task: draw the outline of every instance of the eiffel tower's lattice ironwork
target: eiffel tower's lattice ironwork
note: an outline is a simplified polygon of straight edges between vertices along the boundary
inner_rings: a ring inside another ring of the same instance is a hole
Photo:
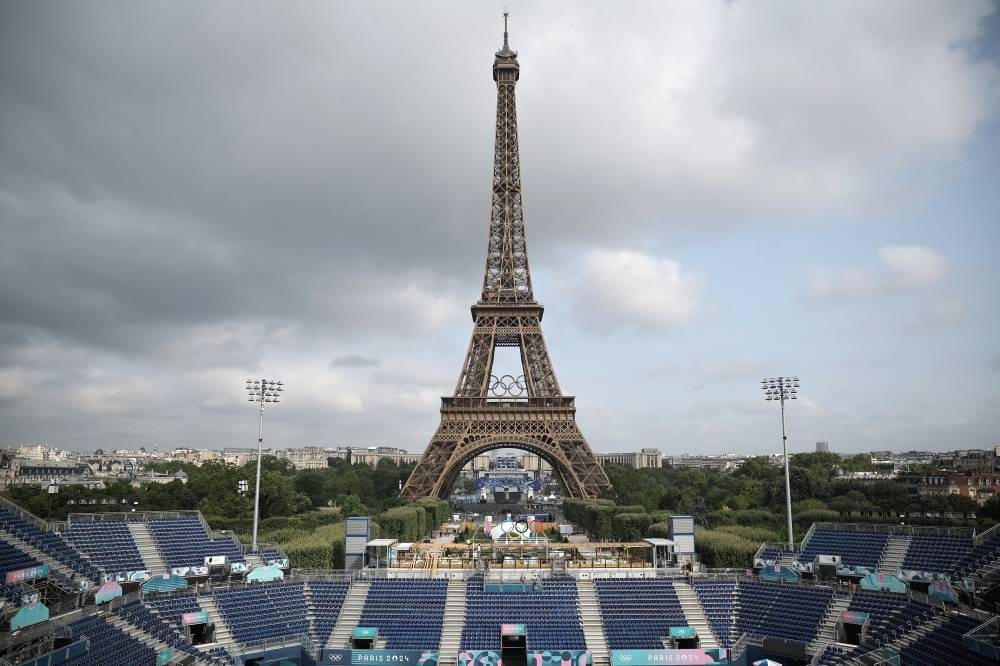
[[[463,466],[478,454],[497,448],[517,448],[533,452],[550,462],[571,497],[592,499],[612,487],[575,422],[575,398],[562,393],[540,328],[544,307],[535,301],[529,272],[522,202],[515,94],[519,73],[517,54],[509,48],[505,13],[504,43],[494,60],[493,77],[497,86],[496,128],[488,247],[481,300],[471,307],[474,327],[469,348],[453,396],[442,398],[441,423],[400,494],[409,499],[427,496],[446,497]],[[518,347],[523,375],[498,377],[493,374],[494,354],[497,347]]]

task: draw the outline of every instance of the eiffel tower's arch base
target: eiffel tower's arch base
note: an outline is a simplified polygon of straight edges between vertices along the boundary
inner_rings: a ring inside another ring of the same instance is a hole
[[[449,422],[443,422],[401,492],[401,496],[408,499],[430,496],[447,499],[463,467],[476,456],[489,451],[504,448],[515,448],[533,453],[550,463],[569,497],[584,499],[597,498],[611,489],[610,481],[573,421],[561,422],[528,421],[508,423],[466,423],[461,432],[448,432],[456,430]]]

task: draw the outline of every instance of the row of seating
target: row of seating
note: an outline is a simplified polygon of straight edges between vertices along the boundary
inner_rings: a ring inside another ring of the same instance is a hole
[[[386,649],[437,649],[440,637],[447,592],[447,580],[395,580],[377,579],[371,583],[360,621],[361,626],[378,627],[380,635],[386,637]]]
[[[970,535],[963,536],[932,534],[911,535],[908,550],[901,568],[960,576],[969,575],[979,568],[1000,560],[1000,533],[996,533],[979,545],[974,544]],[[843,564],[850,566],[863,566],[874,570],[880,562],[890,538],[889,534],[839,530],[815,530],[797,559],[804,562],[810,562],[818,555],[836,555],[841,557]],[[779,560],[781,551],[772,548],[761,550],[761,558],[767,560]]]
[[[89,650],[62,663],[66,666],[108,666],[112,664],[127,664],[131,666],[156,666],[158,656],[154,650],[124,633],[98,616],[94,616],[68,624],[75,636],[86,636],[89,640]]]
[[[736,631],[739,635],[744,632],[782,639],[809,642],[816,636],[819,624],[829,606],[833,592],[829,588],[788,585],[755,581],[740,581],[738,593],[739,612],[736,622]]]
[[[340,614],[349,586],[348,581],[308,581],[304,587],[304,592],[310,607],[311,636],[317,645],[325,645],[330,636]]]
[[[550,649],[556,646],[563,649],[584,650],[586,645],[580,622],[578,599],[575,580],[556,578],[546,580],[539,590],[521,593],[497,592],[487,592],[483,590],[483,578],[475,575],[466,582],[466,621],[462,634],[461,645],[463,649],[495,650],[500,648],[500,625],[506,623],[527,625],[528,649]]]
[[[126,522],[120,521],[73,521],[65,534],[68,539],[95,564],[107,572],[134,571],[146,570],[146,566],[141,556]]]
[[[608,649],[625,649],[630,648],[663,649],[662,637],[669,635],[670,627],[687,626],[687,621],[671,581],[655,579],[597,579],[595,583]]]
[[[903,569],[909,569],[945,573],[951,573],[962,555],[973,548],[971,536],[964,537],[941,535],[922,535],[911,537],[909,548],[903,563]]]
[[[182,517],[170,519],[157,519],[147,521],[147,526],[158,546],[167,567],[202,566],[206,557],[227,556],[231,562],[244,562],[245,558],[238,547],[233,541],[225,539],[212,540],[203,525],[197,518]]]
[[[19,597],[15,587],[6,585],[6,573],[37,566],[41,563],[34,557],[20,550],[0,536],[0,593],[4,599],[15,600]]]
[[[738,588],[735,580],[724,580],[698,579],[693,582],[693,587],[698,595],[706,617],[717,637],[720,645],[727,646],[732,645],[735,639],[734,632],[735,615]]]
[[[997,662],[983,655],[978,654],[964,648],[962,642],[963,635],[978,626],[981,622],[969,617],[952,615],[946,622],[934,631],[918,639],[903,649],[900,653],[902,663],[908,666],[936,666],[960,664],[964,666],[995,666]]]
[[[277,638],[309,633],[310,627],[305,613],[306,603],[302,582],[220,591],[215,593],[215,600],[234,638],[241,643],[251,643]]]
[[[81,556],[79,551],[70,544],[60,535],[54,532],[41,529],[36,523],[22,518],[4,507],[0,507],[0,529],[7,532],[81,575],[95,581],[100,578],[100,571],[88,560]]]
[[[876,568],[889,540],[889,534],[833,530],[815,530],[803,549],[799,559],[805,562],[812,562],[817,555],[839,555],[846,566],[862,566],[872,569]]]

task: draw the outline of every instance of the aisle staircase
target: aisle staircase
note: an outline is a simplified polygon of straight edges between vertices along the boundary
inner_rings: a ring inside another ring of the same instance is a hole
[[[167,572],[167,567],[161,556],[157,545],[150,532],[146,523],[142,522],[128,522],[128,528],[137,547],[146,568],[153,576]]]
[[[700,645],[705,648],[715,648],[720,646],[719,641],[705,615],[704,609],[696,592],[688,583],[675,579],[673,586],[689,627],[694,627],[700,639]]]
[[[848,609],[852,598],[852,594],[839,594],[835,593],[819,626],[816,637],[810,642],[806,651],[811,654],[822,653],[829,644],[837,643],[837,624],[842,613]]]
[[[581,622],[587,648],[591,653],[594,666],[605,666],[610,664],[610,657],[603,625],[599,602],[593,580],[589,579],[577,579],[578,604]]]
[[[207,651],[219,645],[228,649],[236,645],[236,641],[214,599],[211,595],[204,595],[196,598],[202,610],[208,613],[214,626],[214,642],[200,645],[196,646],[204,651]]]
[[[898,653],[914,642],[937,630],[948,621],[950,617],[948,613],[939,613],[932,618],[908,631],[895,640],[888,643],[888,647]],[[961,663],[957,659],[956,664]]]
[[[443,666],[450,666],[456,663],[458,652],[461,648],[460,642],[466,618],[466,580],[454,578],[448,581],[446,601],[438,652],[439,656],[439,663]]]
[[[154,650],[158,655],[167,650],[176,655],[176,660],[191,659],[182,655],[190,654],[170,645],[161,639],[115,614],[109,613],[103,617],[107,622],[142,644]],[[206,657],[200,657],[192,655],[194,659],[193,664],[197,666],[210,666],[213,662]],[[163,663],[175,663],[173,661]]]
[[[903,535],[892,535],[887,543],[886,548],[880,560],[877,568],[878,572],[885,574],[895,574],[897,569],[901,568],[909,549],[911,542],[911,537]]]
[[[338,620],[324,646],[335,648],[348,648],[350,638],[362,615],[370,587],[368,582],[353,582],[345,599]]]
[[[305,608],[306,619],[307,619],[309,626],[309,633],[310,637],[315,637],[315,603],[313,599],[311,587],[307,579],[303,584],[303,595],[306,601]]]

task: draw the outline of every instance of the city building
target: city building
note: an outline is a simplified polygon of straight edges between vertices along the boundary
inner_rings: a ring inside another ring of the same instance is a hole
[[[296,470],[307,469],[324,469],[328,467],[328,459],[329,455],[327,449],[321,447],[309,446],[310,447],[284,449],[276,451],[275,455],[280,459],[288,460]]]
[[[619,465],[636,469],[655,468],[661,467],[663,458],[660,449],[656,448],[643,448],[638,452],[629,452],[595,453],[596,460],[602,465],[607,464],[612,464]]]
[[[701,456],[691,456],[687,455],[675,456],[666,459],[666,463],[672,467],[678,468],[682,467],[712,469],[725,473],[734,471],[740,467],[744,462],[744,458],[735,456],[734,454],[724,454],[716,456],[705,455]]]

